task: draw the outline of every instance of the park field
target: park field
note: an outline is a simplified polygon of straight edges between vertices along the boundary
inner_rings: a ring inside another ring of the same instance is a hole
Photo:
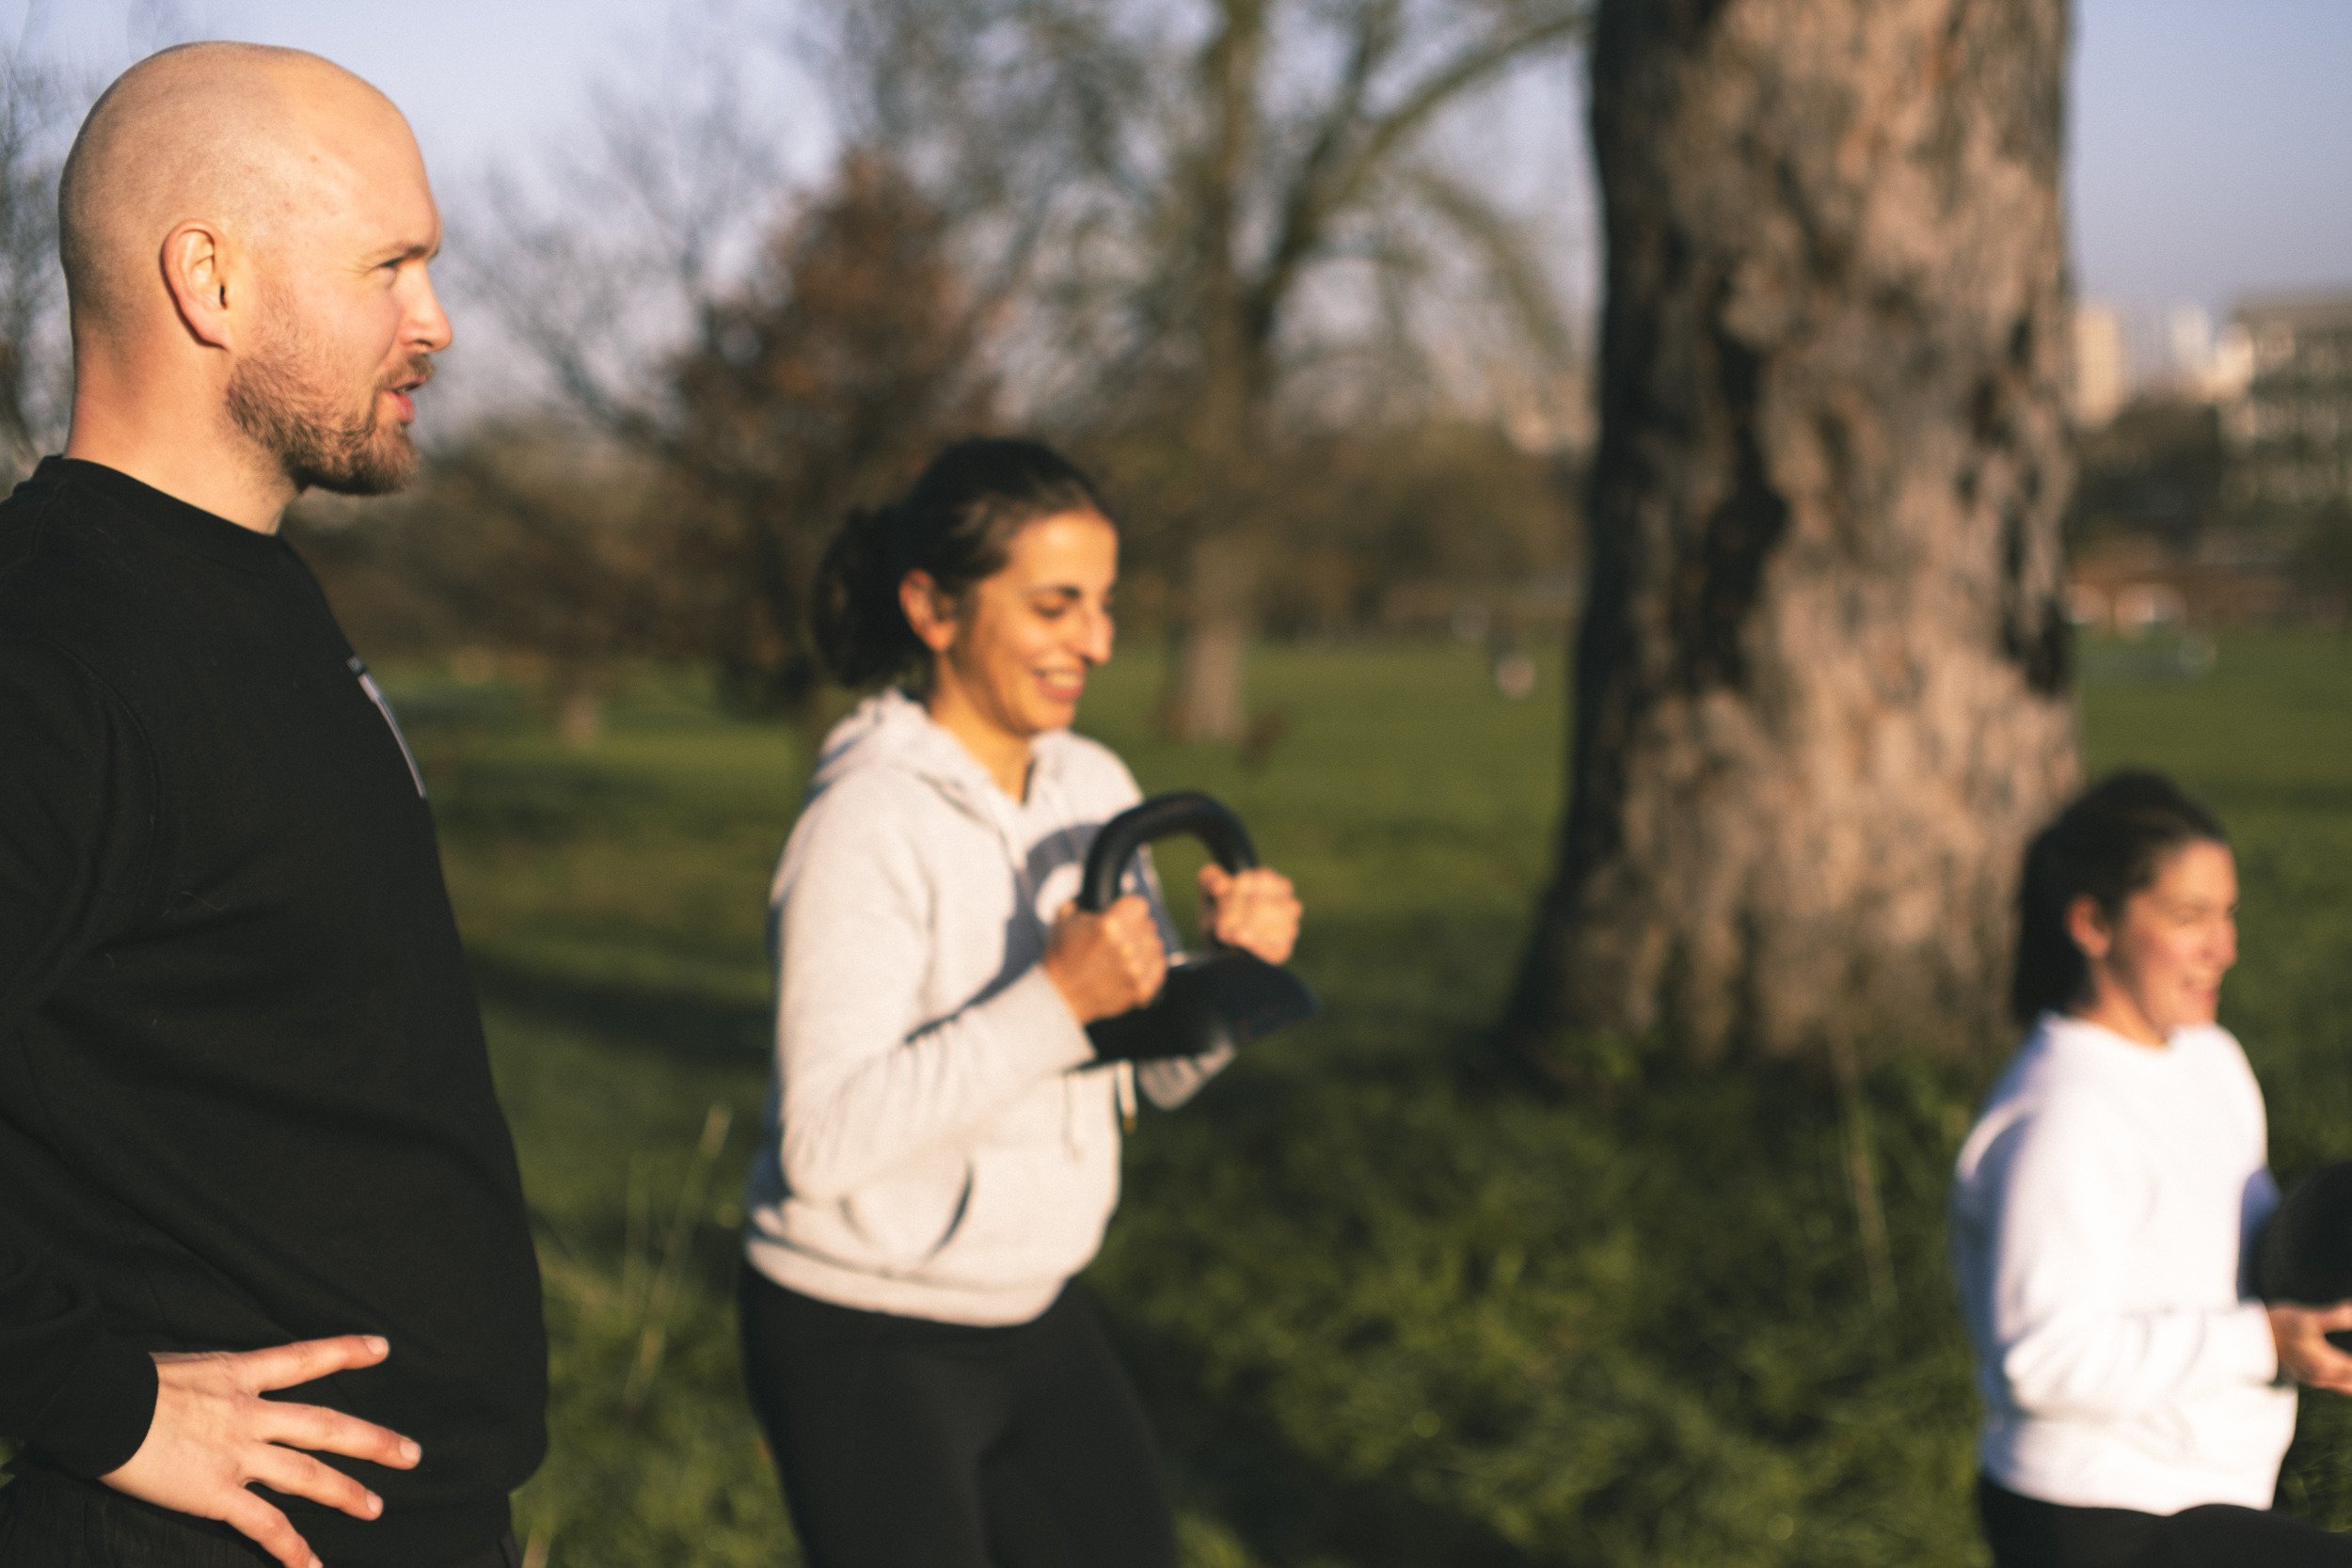
[[[1474,649],[1359,647],[1263,652],[1252,673],[1268,743],[1254,759],[1155,740],[1145,723],[1158,671],[1132,651],[1099,676],[1081,724],[1122,752],[1147,788],[1205,787],[1235,804],[1310,908],[1298,964],[1327,1004],[1321,1021],[1261,1045],[1181,1114],[1147,1117],[1130,1144],[1128,1194],[1092,1280],[1164,1434],[1194,1568],[1975,1564],[1967,1359],[1943,1256],[1942,1208],[1950,1157],[1994,1065],[1882,1068],[1867,1084],[1867,1141],[1893,1231],[1894,1292],[1872,1291],[1846,1174],[1854,1120],[1799,1073],[1692,1074],[1625,1051],[1602,1063],[1614,1093],[1548,1103],[1481,1069],[1476,1043],[1496,1010],[1549,857],[1565,747],[1560,666],[1548,663],[1532,700],[1498,698]],[[689,683],[645,677],[617,700],[598,743],[570,751],[518,693],[413,671],[394,688],[425,768],[534,1213],[554,1345],[553,1452],[519,1502],[535,1568],[694,1568],[798,1561],[737,1380],[730,1304],[742,1169],[755,1143],[766,1074],[764,895],[806,768],[795,736],[720,717]],[[2091,766],[2143,762],[2177,771],[2221,810],[2242,856],[2244,958],[2225,1003],[2269,1094],[2275,1164],[2289,1177],[2352,1148],[2352,641],[2325,634],[2242,635],[2193,679],[2134,650],[2094,650],[2082,704]],[[2309,1400],[2285,1498],[2328,1523],[2352,1528],[2352,1412]]]

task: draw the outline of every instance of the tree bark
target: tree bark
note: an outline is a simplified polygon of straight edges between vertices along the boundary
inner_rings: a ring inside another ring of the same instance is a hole
[[[1190,549],[1186,586],[1186,611],[1174,639],[1169,689],[1160,720],[1161,731],[1177,739],[1239,743],[1248,729],[1245,672],[1248,650],[1256,626],[1253,555],[1245,540],[1222,531],[1196,539]]]
[[[2059,529],[2074,468],[2062,403],[2069,306],[2059,180],[2067,25],[2065,0],[1603,0],[1593,42],[1591,119],[1606,223],[1606,292],[1589,594],[1577,645],[1569,807],[1556,867],[1505,1022],[1504,1041],[1539,1069],[1575,1076],[1580,1036],[1661,1042],[1699,1061],[1809,1055],[1849,1077],[1872,1052],[1975,1052],[1998,1037],[2021,846],[2077,779]]]

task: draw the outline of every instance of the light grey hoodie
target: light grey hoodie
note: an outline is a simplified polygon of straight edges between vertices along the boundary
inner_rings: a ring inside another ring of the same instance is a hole
[[[749,1177],[747,1258],[772,1281],[806,1295],[862,1309],[981,1325],[1031,1320],[1094,1255],[1118,1196],[1120,1121],[1138,1080],[1156,1105],[1181,1104],[1225,1058],[1095,1067],[1089,1038],[1040,966],[1054,912],[1075,895],[1084,856],[1099,826],[1140,797],[1130,772],[1107,748],[1062,731],[1036,738],[1027,800],[1011,800],[964,748],[908,696],[892,690],[866,701],[830,734],[773,884],[769,938],[776,974],[775,1071],[766,1138]],[[1160,908],[1147,867],[1140,885]]]

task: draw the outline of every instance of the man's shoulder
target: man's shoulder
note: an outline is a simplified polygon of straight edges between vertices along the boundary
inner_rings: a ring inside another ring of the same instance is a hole
[[[126,531],[114,509],[85,487],[61,483],[46,471],[38,471],[0,502],[0,627],[17,639],[44,641],[119,675],[117,653],[150,643],[171,609],[167,569]]]
[[[119,599],[119,588],[135,573],[104,505],[39,470],[0,501],[0,603],[7,606],[8,625],[29,625],[33,616],[51,622],[76,622]],[[96,597],[98,603],[81,603],[85,596]]]
[[[28,575],[56,570],[62,564],[57,514],[61,499],[57,486],[45,476],[38,473],[21,482],[0,503],[0,595],[12,594]],[[69,560],[72,552],[68,548],[63,555]]]

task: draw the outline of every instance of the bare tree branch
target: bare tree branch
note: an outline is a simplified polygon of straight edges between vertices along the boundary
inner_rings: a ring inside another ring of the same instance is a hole
[[[62,70],[37,53],[30,12],[23,32],[0,48],[0,465],[10,481],[24,474],[43,452],[60,445],[70,395],[71,372],[63,322],[64,292],[56,247],[57,179],[73,122],[74,99]]]

